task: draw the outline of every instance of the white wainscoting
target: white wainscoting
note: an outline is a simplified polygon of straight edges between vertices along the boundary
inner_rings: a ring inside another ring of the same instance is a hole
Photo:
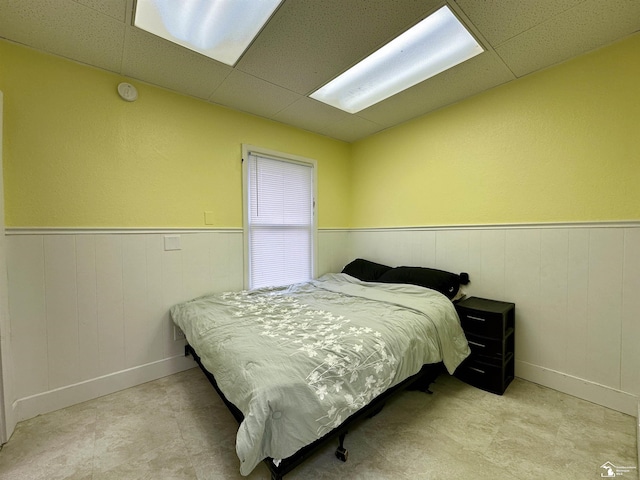
[[[327,273],[331,273],[340,272],[344,267],[348,263],[352,260],[349,245],[350,234],[348,230],[332,229],[319,230],[318,239],[318,254],[317,277]]]
[[[19,421],[192,367],[194,363],[183,355],[184,340],[175,340],[168,310],[173,304],[208,292],[241,289],[243,285],[243,242],[241,230],[163,231],[30,230],[8,229],[6,238],[13,373],[14,410]],[[640,225],[625,225],[486,227],[351,230],[341,229],[320,230],[318,237],[318,274],[340,271],[352,258],[361,257],[393,265],[422,265],[471,274],[468,294],[516,302],[517,321],[516,375],[636,416],[640,384],[640,248]],[[180,235],[181,250],[164,251],[164,235]]]
[[[391,265],[429,266],[458,273],[469,272],[472,283],[466,288],[469,295],[514,302],[516,306],[516,376],[598,403],[635,416],[637,412],[637,398],[640,394],[640,252],[640,223],[612,224],[523,225],[513,226],[353,230],[349,238],[350,258],[361,257]]]
[[[165,376],[194,366],[193,360],[184,357],[184,340],[174,340],[174,331],[168,309],[176,303],[210,292],[243,289],[243,236],[241,230],[165,230],[8,229],[6,238],[9,285],[9,300],[14,376],[14,405],[18,421]],[[320,231],[318,243],[318,274],[341,270],[347,262],[347,230]],[[180,235],[181,249],[164,251],[164,235]]]
[[[179,232],[171,231],[171,235],[180,235],[182,249],[165,251],[163,232],[58,231],[32,232],[9,230],[6,238],[9,287],[9,302],[14,362],[14,388],[19,419],[23,419],[148,381],[195,366],[192,360],[184,357],[184,340],[174,340],[173,326],[168,311],[173,304],[208,292],[241,289],[243,280],[242,231]]]

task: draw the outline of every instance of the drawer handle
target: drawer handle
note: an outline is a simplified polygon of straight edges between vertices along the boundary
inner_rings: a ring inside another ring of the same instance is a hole
[[[487,373],[483,370],[473,367],[467,367],[471,370],[477,371],[478,372],[482,374],[483,374]]]
[[[479,347],[484,348],[486,348],[486,346],[485,344],[477,343],[479,342],[468,341],[469,344]]]
[[[467,318],[474,320],[481,321],[483,322],[486,321],[484,318],[472,316],[471,315],[467,315]]]

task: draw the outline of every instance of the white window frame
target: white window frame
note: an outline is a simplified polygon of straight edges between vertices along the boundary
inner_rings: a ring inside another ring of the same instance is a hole
[[[243,242],[244,250],[243,254],[244,266],[244,289],[250,289],[251,267],[251,262],[249,244],[249,201],[248,197],[249,193],[249,173],[248,160],[251,153],[261,156],[288,162],[301,164],[311,167],[313,172],[312,179],[313,205],[312,203],[312,219],[313,223],[312,227],[311,270],[311,278],[315,278],[317,270],[317,236],[318,232],[317,221],[317,164],[316,160],[268,149],[261,147],[248,144],[242,144],[242,183],[243,189],[242,193],[243,201]]]

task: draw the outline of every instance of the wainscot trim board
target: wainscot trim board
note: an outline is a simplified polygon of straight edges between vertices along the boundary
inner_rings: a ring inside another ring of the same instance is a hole
[[[516,377],[548,387],[579,398],[586,399],[592,402],[635,417],[638,413],[639,398],[626,392],[547,368],[521,361],[515,361]]]
[[[446,225],[420,226],[375,227],[360,227],[343,229],[350,232],[370,232],[409,231],[470,230],[485,230],[526,229],[543,229],[547,228],[551,229],[562,228],[629,228],[640,227],[640,220],[631,220],[627,221],[578,222],[555,222],[533,223],[516,223],[494,224],[468,224]]]
[[[93,227],[89,228],[69,227],[58,227],[54,228],[44,227],[6,227],[5,232],[6,235],[87,235],[130,234],[177,234],[182,233],[186,234],[195,233],[242,233],[242,228],[159,228],[111,228]]]
[[[319,233],[343,233],[368,232],[426,231],[449,230],[528,229],[555,228],[629,228],[640,227],[640,220],[634,221],[577,222],[529,223],[485,224],[467,224],[423,226],[369,227],[341,228],[343,227],[318,228]],[[195,233],[243,233],[243,228],[220,227],[200,228],[165,227],[132,228],[128,227],[5,227],[5,235],[56,235],[67,234],[71,235],[94,234],[145,234],[154,233],[158,234]]]
[[[186,370],[197,367],[192,358],[182,355],[169,358],[106,375],[23,398],[19,399],[14,403],[14,407],[17,412],[18,421],[26,420],[35,416],[53,411],[116,392]]]

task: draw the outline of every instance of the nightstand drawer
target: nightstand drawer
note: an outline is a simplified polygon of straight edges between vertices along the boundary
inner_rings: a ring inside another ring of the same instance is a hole
[[[505,375],[502,366],[495,365],[484,362],[471,357],[464,361],[455,371],[455,376],[467,383],[478,388],[501,395],[503,394],[506,388],[513,378],[513,375]]]
[[[460,318],[462,328],[465,332],[485,337],[498,338],[503,338],[510,329],[514,328],[514,309],[515,305],[513,303],[503,302],[475,297],[471,297],[462,301],[456,305],[456,309]]]
[[[486,357],[498,362],[502,361],[504,355],[503,340],[499,338],[491,338],[479,336],[467,332],[466,337],[472,353],[472,355]]]
[[[501,338],[504,330],[502,314],[473,310],[468,310],[463,308],[459,308],[458,311],[462,327],[465,332],[487,337]]]

